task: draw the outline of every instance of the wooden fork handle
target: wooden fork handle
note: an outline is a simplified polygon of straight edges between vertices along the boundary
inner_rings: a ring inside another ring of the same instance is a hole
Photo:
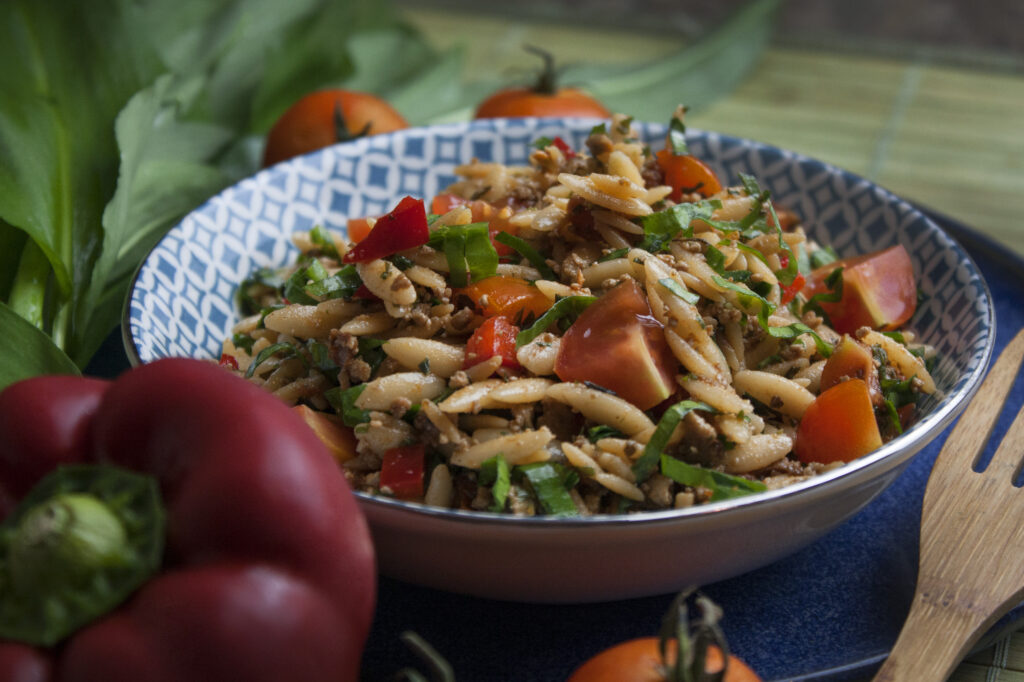
[[[919,590],[915,597],[905,624],[889,656],[874,678],[874,682],[941,682],[946,680],[978,639],[980,627],[986,618],[984,614],[948,608],[944,601],[954,599],[956,595],[945,593],[940,588],[935,591]]]

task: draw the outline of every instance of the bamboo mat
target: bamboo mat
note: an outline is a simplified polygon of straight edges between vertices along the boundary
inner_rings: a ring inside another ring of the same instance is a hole
[[[937,54],[885,56],[772,44],[737,88],[686,119],[691,126],[754,139],[815,157],[867,177],[899,195],[946,214],[1024,254],[1024,73],[949,65]],[[602,63],[637,63],[676,51],[681,46],[670,37],[607,29],[561,26],[554,22],[535,24],[493,17],[405,6],[408,19],[440,47],[460,46],[466,51],[467,78],[508,73],[513,66],[523,66],[523,43],[559,46],[555,56],[568,61],[591,60]],[[950,678],[951,682],[1024,682],[1024,631],[1018,631],[966,660]]]

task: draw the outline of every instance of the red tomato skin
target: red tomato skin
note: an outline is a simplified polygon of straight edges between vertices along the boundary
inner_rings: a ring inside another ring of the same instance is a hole
[[[552,94],[539,93],[533,88],[509,88],[498,91],[483,101],[476,110],[474,118],[550,116],[572,116],[609,118],[611,114],[596,98],[576,88],[561,88]]]
[[[512,320],[529,317],[536,318],[542,316],[553,304],[541,291],[523,279],[509,276],[495,275],[478,281],[455,291],[456,295],[464,295],[471,299],[479,312],[486,317],[500,315]]]
[[[821,302],[822,309],[827,313],[834,329],[841,333],[852,333],[862,326],[880,330],[894,330],[911,318],[916,309],[917,295],[912,262],[904,247],[898,244],[882,251],[841,260],[815,269],[808,277],[802,293],[807,300],[816,293],[827,293],[826,279],[836,268],[843,267],[843,296],[839,302]]]
[[[429,238],[429,230],[423,201],[408,196],[403,198],[391,212],[377,220],[370,232],[357,244],[341,258],[344,263],[364,263],[389,256],[404,250],[425,244]]]
[[[674,188],[670,198],[677,202],[681,200],[683,191],[690,192],[696,192],[705,197],[709,197],[723,190],[721,183],[713,171],[701,160],[690,155],[677,155],[667,148],[656,152],[657,162],[665,177],[665,184]]]
[[[663,326],[653,317],[648,303],[638,285],[629,279],[605,294],[584,311],[563,336],[555,364],[555,372],[562,381],[589,382],[610,390],[622,398],[645,410],[655,406],[673,393],[678,364],[665,339]]]
[[[566,682],[666,682],[667,680],[659,650],[659,639],[655,637],[646,637],[627,641],[605,650],[590,659],[572,673]],[[761,678],[742,661],[734,656],[730,656],[723,682],[761,682]],[[705,669],[712,673],[720,671],[723,665],[721,650],[713,646],[708,649]],[[668,666],[675,662],[675,642],[670,642],[667,648]]]
[[[500,356],[502,360],[502,367],[517,370],[521,368],[516,355],[516,337],[520,331],[518,327],[503,316],[495,316],[489,318],[473,332],[466,344],[464,369],[467,369],[494,356]]]
[[[264,167],[335,144],[339,141],[334,110],[339,106],[349,133],[355,135],[369,125],[366,135],[373,135],[408,128],[408,122],[384,100],[367,93],[337,89],[326,89],[311,93],[297,100],[275,123],[268,134],[263,160]]]
[[[798,428],[794,451],[799,460],[805,463],[815,462],[819,463],[850,462],[880,447],[882,442],[873,407],[868,385],[863,379],[848,379],[822,392],[806,410]]]
[[[380,477],[380,488],[390,490],[391,494],[400,499],[415,499],[423,496],[424,478],[425,448],[422,444],[393,448],[385,452],[383,456]]]

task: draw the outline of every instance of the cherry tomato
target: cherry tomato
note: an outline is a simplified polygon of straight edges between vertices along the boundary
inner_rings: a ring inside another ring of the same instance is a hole
[[[841,300],[837,302],[820,301],[820,305],[829,317],[832,327],[840,333],[852,333],[863,326],[881,330],[895,330],[910,318],[916,310],[917,294],[912,263],[908,254],[901,244],[882,251],[836,261],[816,269],[809,275],[802,293],[807,300],[816,294],[829,292],[825,279],[838,268],[842,268],[843,291]]]
[[[455,293],[464,295],[471,299],[480,313],[488,317],[499,315],[512,320],[541,317],[551,306],[552,302],[538,289],[522,279],[509,276],[495,275],[475,282],[464,288],[458,289]]]
[[[822,392],[806,410],[798,428],[794,451],[800,461],[821,463],[850,462],[882,446],[882,440],[873,407],[868,385],[863,379],[848,379]]]
[[[684,193],[696,192],[707,198],[722,191],[722,185],[713,171],[702,160],[690,155],[677,155],[667,148],[656,152],[657,162],[665,178],[665,184],[672,187],[673,191],[670,197],[675,201],[680,201]]]
[[[541,57],[544,61],[544,67],[533,87],[507,88],[494,93],[480,104],[474,118],[516,117],[537,116],[590,116],[606,118],[612,114],[594,97],[578,89],[569,87],[561,87],[557,85],[553,58],[551,54],[537,48],[527,47],[527,50]]]
[[[518,327],[502,316],[495,316],[489,318],[473,332],[466,344],[464,367],[467,369],[494,356],[500,356],[502,360],[502,366],[511,369],[517,369],[521,368],[516,355],[516,337],[520,331]]]
[[[849,378],[863,379],[868,385],[873,404],[880,404],[882,400],[877,369],[875,365],[870,351],[848,335],[844,335],[824,365],[820,380],[820,388],[822,392]]]
[[[562,381],[589,382],[610,390],[641,409],[649,409],[673,394],[678,364],[665,339],[663,326],[653,317],[649,304],[636,282],[629,279],[606,293],[584,311],[563,335],[555,365],[555,372]]]
[[[327,89],[311,93],[301,98],[280,117],[268,133],[263,160],[263,167],[343,141],[366,135],[372,135],[408,128],[406,120],[385,101],[368,93],[335,89]]]
[[[659,637],[647,637],[631,640],[609,648],[587,661],[568,678],[567,682],[666,682],[670,679],[659,651]],[[761,678],[736,656],[731,656],[722,682],[761,682]],[[705,668],[710,674],[721,671],[723,664],[721,650],[711,645],[707,651]],[[676,653],[673,639],[667,648],[668,667],[674,664]]]

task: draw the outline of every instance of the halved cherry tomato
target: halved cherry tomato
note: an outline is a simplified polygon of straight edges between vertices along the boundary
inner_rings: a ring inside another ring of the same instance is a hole
[[[833,328],[840,333],[852,333],[862,326],[880,330],[894,330],[908,320],[916,310],[917,296],[912,261],[902,244],[878,252],[840,260],[816,269],[809,275],[802,293],[807,300],[816,294],[829,292],[825,279],[836,269],[842,268],[843,293],[840,302],[821,301],[820,305],[828,316]]]
[[[408,128],[406,120],[385,101],[368,93],[336,89],[326,89],[311,93],[299,99],[280,117],[268,133],[263,159],[263,167],[340,142],[367,135],[372,135]]]
[[[882,440],[876,419],[868,386],[863,379],[849,379],[822,392],[806,410],[798,428],[794,451],[800,461],[821,463],[850,462],[882,446]]]
[[[631,279],[618,285],[589,306],[563,335],[555,365],[555,372],[562,381],[589,382],[610,390],[641,409],[648,409],[658,404],[673,393],[678,364],[665,339],[663,326],[654,318],[647,300],[636,282]]]
[[[587,661],[568,678],[567,682],[669,682],[667,667],[675,664],[676,650],[673,639],[666,648],[668,662],[663,660],[659,651],[659,637],[647,637],[631,640],[609,648]],[[728,666],[721,682],[761,682],[761,678],[742,661],[734,656],[730,656]],[[708,673],[719,673],[723,668],[722,650],[712,645],[707,650],[705,669]]]
[[[424,201],[407,196],[388,214],[377,220],[372,229],[364,238],[342,257],[344,263],[365,263],[391,255],[426,243],[430,237],[426,216]]]
[[[423,496],[424,486],[425,447],[421,444],[393,448],[386,451],[382,457],[379,484],[382,491],[388,490],[394,496],[401,499],[415,499]]]
[[[518,320],[541,317],[553,304],[539,289],[523,279],[509,276],[495,275],[475,282],[466,287],[456,290],[456,294],[464,295],[471,299],[479,312],[486,317],[499,315],[511,320]]]
[[[326,446],[339,463],[347,461],[356,455],[356,449],[357,441],[353,430],[328,414],[316,411],[305,405],[298,405],[293,408],[312,429],[317,436]]]
[[[473,332],[466,344],[464,366],[467,369],[495,356],[500,356],[502,360],[502,366],[511,369],[517,369],[521,368],[516,355],[516,337],[520,331],[518,327],[502,316],[495,316],[489,318]]]
[[[467,206],[471,211],[471,222],[487,222],[489,235],[496,251],[500,257],[511,255],[514,251],[511,247],[495,240],[495,236],[500,232],[515,234],[516,230],[508,222],[509,211],[505,211],[484,201],[467,199],[451,194],[441,194],[434,197],[431,204],[431,212],[438,215],[442,215],[459,206]]]
[[[690,155],[675,155],[668,149],[662,149],[656,153],[657,162],[664,175],[665,183],[674,189],[670,196],[674,201],[678,201],[682,198],[682,194],[696,192],[707,198],[723,190],[721,183],[715,174],[702,160]]]
[[[527,50],[541,57],[544,61],[544,66],[535,84],[531,87],[507,88],[494,93],[480,104],[475,114],[475,118],[545,116],[590,116],[606,118],[612,114],[594,97],[576,88],[558,87],[553,57],[549,52],[527,46]]]

